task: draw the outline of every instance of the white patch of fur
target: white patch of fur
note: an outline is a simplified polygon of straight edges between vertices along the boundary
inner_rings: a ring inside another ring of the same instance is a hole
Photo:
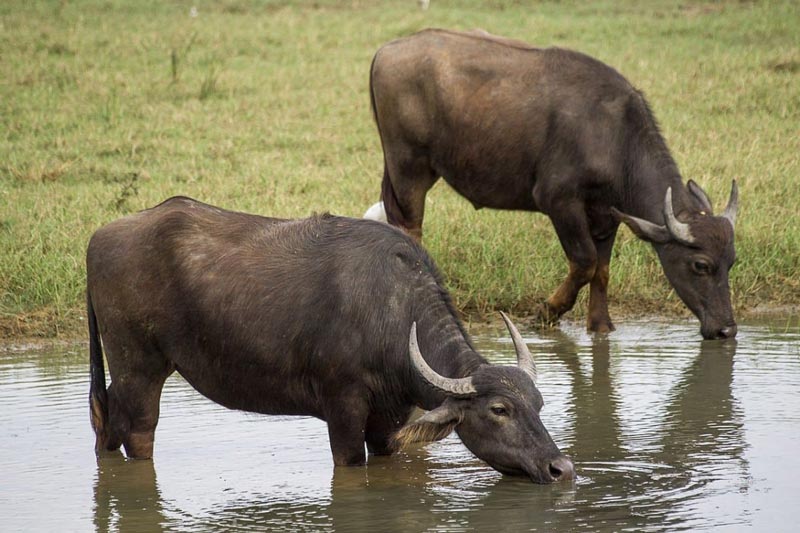
[[[381,201],[372,205],[365,213],[362,218],[367,219],[374,220],[386,223],[387,219],[385,211],[383,202]]]
[[[391,444],[392,449],[397,450],[403,449],[411,444],[421,442],[428,442],[441,440],[453,432],[459,421],[453,421],[446,424],[418,423],[413,423],[403,427],[396,433],[392,439]]]

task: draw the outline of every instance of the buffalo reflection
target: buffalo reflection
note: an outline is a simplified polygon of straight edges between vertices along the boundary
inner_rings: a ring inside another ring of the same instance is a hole
[[[466,530],[487,531],[502,524],[502,530],[515,530],[518,525],[527,523],[527,530],[537,524],[558,523],[557,508],[564,502],[569,501],[575,491],[572,484],[564,483],[532,487],[526,480],[499,475],[471,456],[454,437],[433,445],[412,447],[397,456],[374,458],[365,469],[335,469],[331,486],[331,500],[327,512],[336,531],[429,531],[438,530],[457,531]]]
[[[696,497],[703,497],[703,486],[720,481],[744,484],[748,478],[747,465],[744,458],[745,440],[741,408],[734,397],[732,388],[736,341],[704,341],[685,345],[683,353],[696,350],[696,354],[669,390],[661,419],[656,419],[656,413],[648,413],[647,420],[640,425],[654,441],[646,447],[630,440],[637,438],[623,429],[621,411],[622,397],[636,404],[636,396],[616,384],[621,370],[615,370],[611,346],[614,339],[604,335],[594,335],[588,348],[591,370],[585,372],[580,362],[587,350],[565,334],[557,330],[543,333],[552,343],[538,349],[550,353],[570,371],[572,445],[564,450],[573,457],[584,488],[577,491],[575,505],[583,508],[579,521],[600,522],[613,528],[668,528],[685,520]]]
[[[95,494],[95,523],[97,531],[176,529],[173,513],[179,513],[182,530],[225,531],[243,527],[278,531],[423,530],[548,530],[600,526],[605,529],[673,529],[704,494],[702,489],[712,483],[746,483],[747,470],[741,408],[732,394],[736,341],[709,341],[688,343],[684,349],[696,351],[687,365],[685,354],[675,360],[686,365],[667,392],[661,419],[653,415],[644,426],[651,445],[636,450],[624,428],[623,399],[631,401],[631,394],[622,383],[618,363],[627,357],[619,354],[613,337],[599,336],[580,342],[557,330],[543,335],[545,344],[531,345],[543,367],[548,364],[567,369],[566,438],[570,443],[564,450],[574,458],[579,476],[577,483],[540,486],[500,475],[470,455],[454,436],[435,444],[413,446],[398,455],[369,457],[368,467],[333,467],[329,495],[306,496],[290,493],[251,494],[204,509],[205,517],[174,510],[168,513],[159,491],[153,461],[126,461],[121,455],[99,458]],[[328,463],[308,468],[331,468]]]
[[[156,476],[153,461],[128,460],[118,451],[114,453],[104,454],[97,459],[97,474],[94,487],[94,518],[95,530],[100,532],[117,531],[164,531],[167,521],[164,515],[162,499],[156,481]]]

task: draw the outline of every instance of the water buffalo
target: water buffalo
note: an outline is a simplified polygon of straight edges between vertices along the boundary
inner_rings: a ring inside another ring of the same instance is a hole
[[[323,215],[301,220],[285,220],[227,211],[180,196],[102,227],[91,238],[87,253],[87,292],[91,369],[90,407],[97,452],[124,447],[130,458],[151,458],[161,391],[166,378],[176,370],[199,392],[225,407],[266,414],[307,415],[326,420],[335,465],[357,465],[366,462],[364,443],[372,454],[389,454],[404,443],[442,438],[454,430],[474,454],[502,473],[525,475],[541,483],[574,477],[573,464],[555,445],[539,417],[543,400],[534,383],[535,365],[515,326],[507,321],[517,352],[518,366],[491,365],[475,350],[455,312],[431,259],[413,240],[397,229],[377,222]],[[112,384],[106,389],[102,349],[105,349]],[[408,422],[415,406],[429,411],[417,420]]]
[[[542,49],[479,31],[426,30],[381,46],[372,62],[370,84],[372,107],[383,147],[385,165],[381,195],[388,221],[421,240],[426,193],[440,176],[478,209],[484,207],[542,212],[550,217],[569,262],[569,276],[541,306],[541,318],[552,323],[573,307],[581,287],[591,284],[587,324],[589,331],[613,331],[606,297],[611,252],[619,222],[625,223],[640,238],[652,243],[667,277],[681,299],[699,319],[704,338],[734,337],[737,331],[729,295],[728,272],[735,259],[734,224],[737,207],[736,182],[723,216],[713,216],[709,197],[691,179],[686,187],[643,95],[614,69],[582,53],[556,48]]]

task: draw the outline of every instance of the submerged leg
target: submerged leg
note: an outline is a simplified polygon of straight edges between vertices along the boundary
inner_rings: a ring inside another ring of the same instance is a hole
[[[331,449],[333,456],[334,464],[338,466],[354,466],[366,464],[365,439],[365,428],[368,410],[366,402],[357,395],[345,395],[328,402],[332,406],[325,415],[327,423]]]

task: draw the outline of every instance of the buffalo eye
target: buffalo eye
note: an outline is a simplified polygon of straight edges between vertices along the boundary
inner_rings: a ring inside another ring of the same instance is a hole
[[[494,415],[507,417],[509,415],[508,411],[506,407],[502,405],[494,405],[490,407],[490,409]]]
[[[702,260],[693,260],[692,267],[695,273],[701,275],[707,275],[711,272],[711,268],[710,264],[706,261]]]

